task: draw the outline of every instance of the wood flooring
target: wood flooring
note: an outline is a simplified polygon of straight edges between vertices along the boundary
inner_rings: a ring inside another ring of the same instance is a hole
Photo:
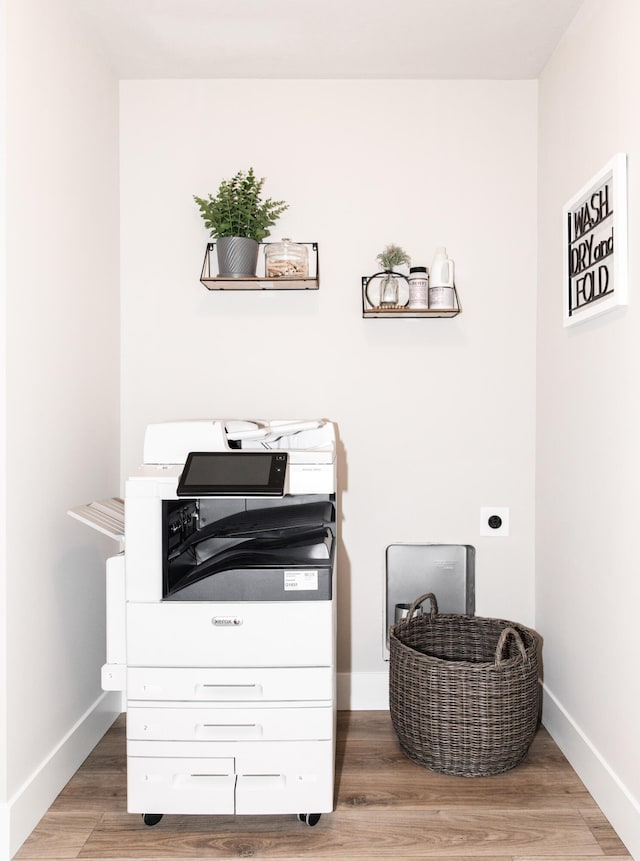
[[[315,828],[302,824],[293,816],[201,816],[165,815],[158,825],[147,828],[139,815],[126,813],[125,716],[120,717],[65,787],[17,855],[19,859],[110,861],[255,858],[273,861],[335,861],[339,859],[429,859],[433,861],[579,861],[630,859],[627,850],[546,731],[540,728],[525,762],[508,773],[484,778],[460,778],[436,774],[410,762],[400,751],[387,711],[338,712],[336,810],[331,814],[324,814]]]

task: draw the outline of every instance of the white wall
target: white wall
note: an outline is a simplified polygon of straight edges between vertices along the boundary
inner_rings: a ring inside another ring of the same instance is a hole
[[[380,694],[383,552],[390,541],[466,541],[478,546],[478,612],[533,622],[533,539],[536,238],[536,84],[532,82],[126,82],[121,85],[122,211],[122,461],[118,476],[117,95],[115,82],[62,1],[7,0],[8,18],[8,349],[8,499],[7,582],[0,580],[0,729],[0,859],[13,852],[77,762],[73,759],[100,731],[86,718],[100,701],[98,668],[103,656],[103,556],[113,548],[64,516],[68,506],[112,493],[140,458],[144,426],[151,421],[192,416],[326,416],[338,422],[342,443],[341,671],[359,679],[374,678],[372,706]],[[631,284],[637,276],[638,118],[632,108],[639,69],[634,42],[640,11],[634,0],[588,1],[541,78],[539,146],[538,456],[536,625],[545,638],[545,720],[631,849],[639,855],[636,707],[639,698],[633,632],[638,594],[634,540],[640,410],[633,396],[640,340],[635,306],[567,332],[561,328],[561,205],[616,150],[630,153]],[[318,293],[209,294],[197,283],[206,235],[190,195],[213,191],[221,178],[251,164],[268,179],[267,192],[292,203],[273,235],[318,240],[321,248],[322,286]],[[455,258],[464,313],[454,321],[363,321],[360,316],[359,277],[375,270],[375,256],[389,240],[402,243],[419,263],[428,263],[436,245],[444,243]],[[511,538],[479,539],[478,508],[486,503],[511,506]]]
[[[7,577],[0,600],[7,613],[0,636],[7,650],[5,732],[0,740],[0,760],[6,763],[6,782],[0,800],[5,825],[0,853],[4,859],[17,848],[108,724],[106,699],[100,690],[99,668],[104,659],[104,555],[115,549],[65,515],[67,508],[118,492],[119,444],[118,137],[117,82],[73,16],[68,0],[53,4],[43,0],[7,0],[7,348]]]
[[[640,485],[640,402],[637,396],[640,361],[640,311],[636,289],[639,274],[640,120],[636,107],[640,62],[636,39],[640,28],[640,5],[634,0],[612,0],[606,4],[587,0],[540,79],[539,194],[538,390],[536,626],[543,636],[546,695],[545,721],[636,858],[640,856],[640,738],[637,719],[640,694],[637,635],[640,582],[638,575],[638,489]],[[630,306],[564,331],[562,327],[562,205],[618,151],[629,155]]]
[[[383,707],[387,690],[382,645],[384,550],[392,542],[457,542],[477,545],[477,611],[533,623],[534,370],[536,255],[536,82],[320,81],[126,81],[121,83],[122,477],[140,462],[144,428],[150,422],[189,417],[327,417],[337,422],[343,448],[340,477],[343,516],[340,567],[339,670],[372,695],[351,699],[351,707]],[[321,286],[319,292],[209,292],[198,283],[207,234],[191,195],[214,192],[221,179],[250,166],[267,179],[265,193],[291,203],[271,236],[320,242]],[[404,245],[416,264],[429,264],[436,246],[443,243],[455,259],[463,314],[452,320],[362,320],[359,279],[377,270],[376,255],[389,241]],[[479,539],[479,507],[486,504],[511,506],[511,537]]]
[[[6,314],[6,276],[7,272],[6,249],[6,203],[5,199],[6,181],[6,7],[4,0],[0,0],[0,123],[2,124],[0,132],[0,596],[6,595],[6,337],[7,333]],[[7,610],[5,601],[0,601],[0,834],[6,833],[8,829],[7,811],[1,802],[7,797],[7,775],[5,749],[7,710],[7,689],[6,638]]]

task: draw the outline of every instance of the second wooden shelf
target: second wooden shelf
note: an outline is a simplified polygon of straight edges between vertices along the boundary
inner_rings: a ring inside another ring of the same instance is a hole
[[[371,305],[366,296],[366,288],[369,277],[362,276],[362,315],[364,319],[373,318],[400,319],[421,318],[451,318],[460,314],[462,309],[457,290],[455,284],[453,288],[455,303],[455,307],[451,308],[412,309],[407,306],[400,306],[384,307]]]

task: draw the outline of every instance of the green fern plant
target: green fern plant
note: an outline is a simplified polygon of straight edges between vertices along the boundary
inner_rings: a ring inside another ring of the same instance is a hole
[[[261,198],[265,177],[258,179],[252,167],[247,171],[240,171],[230,179],[222,181],[215,196],[209,194],[207,198],[194,197],[206,226],[212,238],[231,237],[245,237],[260,242],[270,235],[270,228],[288,207],[284,201]]]
[[[411,260],[408,254],[399,246],[392,244],[388,244],[381,253],[377,255],[377,259],[384,271],[388,271],[393,270],[395,266],[398,266],[403,264],[410,265]]]

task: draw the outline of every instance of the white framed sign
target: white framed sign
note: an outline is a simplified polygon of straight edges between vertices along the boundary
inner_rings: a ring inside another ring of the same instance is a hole
[[[574,325],[628,302],[627,176],[627,156],[622,153],[616,155],[584,186],[563,207],[564,240],[563,281],[563,326]]]

